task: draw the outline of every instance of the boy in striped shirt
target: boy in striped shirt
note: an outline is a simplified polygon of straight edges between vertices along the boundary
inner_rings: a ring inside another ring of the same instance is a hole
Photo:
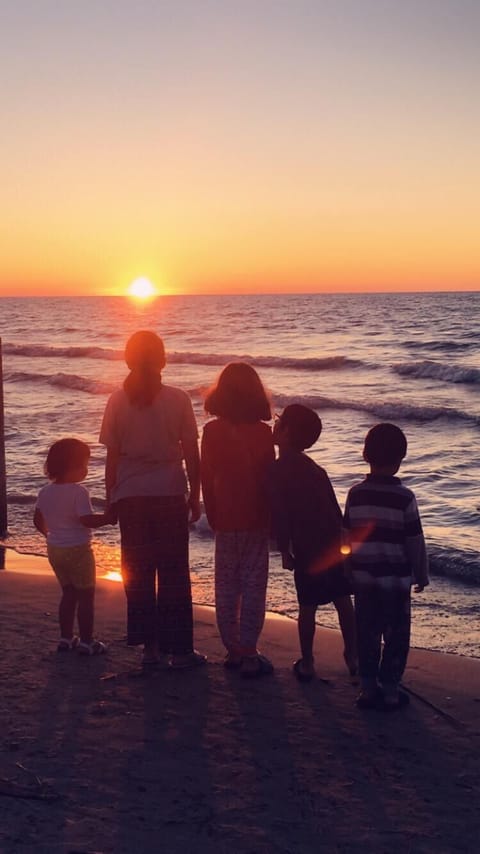
[[[357,700],[358,708],[396,709],[408,702],[408,695],[399,690],[409,651],[411,608],[411,584],[416,583],[415,592],[421,592],[428,583],[428,566],[424,537],[414,494],[395,476],[407,451],[406,437],[396,425],[382,422],[373,427],[366,436],[363,455],[371,470],[364,481],[352,487],[348,494],[345,512],[345,525],[351,548],[351,568],[354,586],[361,693]]]

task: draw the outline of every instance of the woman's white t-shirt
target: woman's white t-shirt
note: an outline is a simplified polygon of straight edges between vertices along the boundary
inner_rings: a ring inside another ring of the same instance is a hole
[[[142,496],[167,496],[184,495],[187,491],[187,482],[183,464],[182,442],[197,439],[198,431],[191,401],[187,393],[181,389],[163,385],[151,404],[143,407],[133,406],[123,389],[116,390],[108,400],[103,419],[99,442],[120,453],[116,482],[111,494],[111,500],[116,501],[122,498]]]
[[[50,483],[41,489],[37,498],[36,507],[41,513],[48,529],[47,540],[48,545],[67,547],[86,544],[90,542],[92,535],[90,529],[86,527],[79,521],[79,517],[89,515],[93,512],[88,491],[85,487],[77,483],[66,483],[62,484]]]

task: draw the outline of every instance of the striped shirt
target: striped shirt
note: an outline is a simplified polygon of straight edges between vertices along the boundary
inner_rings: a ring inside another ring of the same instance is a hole
[[[428,563],[423,533],[415,497],[412,491],[402,485],[398,477],[369,474],[364,481],[351,488],[347,498],[344,522],[352,549],[350,563],[355,587],[379,587],[383,589],[409,589],[413,582],[423,586],[428,585]]]

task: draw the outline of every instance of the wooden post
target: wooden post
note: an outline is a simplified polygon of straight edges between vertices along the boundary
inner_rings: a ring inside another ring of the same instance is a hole
[[[6,482],[6,468],[5,445],[4,416],[3,379],[2,348],[2,342],[0,337],[0,537],[5,537],[7,534],[7,505]]]

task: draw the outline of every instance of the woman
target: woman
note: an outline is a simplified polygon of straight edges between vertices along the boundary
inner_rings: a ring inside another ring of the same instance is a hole
[[[118,513],[121,537],[122,572],[127,599],[128,645],[144,644],[143,669],[152,670],[171,659],[171,667],[182,668],[205,663],[206,657],[193,650],[193,618],[188,556],[188,515],[193,522],[200,517],[199,494],[200,484],[197,427],[190,399],[184,390],[162,384],[161,372],[165,365],[164,343],[153,331],[137,331],[126,343],[125,360],[130,371],[121,388],[113,393],[107,402],[99,440],[108,448],[105,473],[107,501],[115,505]],[[186,499],[187,481],[183,465],[184,458],[190,494]]]

